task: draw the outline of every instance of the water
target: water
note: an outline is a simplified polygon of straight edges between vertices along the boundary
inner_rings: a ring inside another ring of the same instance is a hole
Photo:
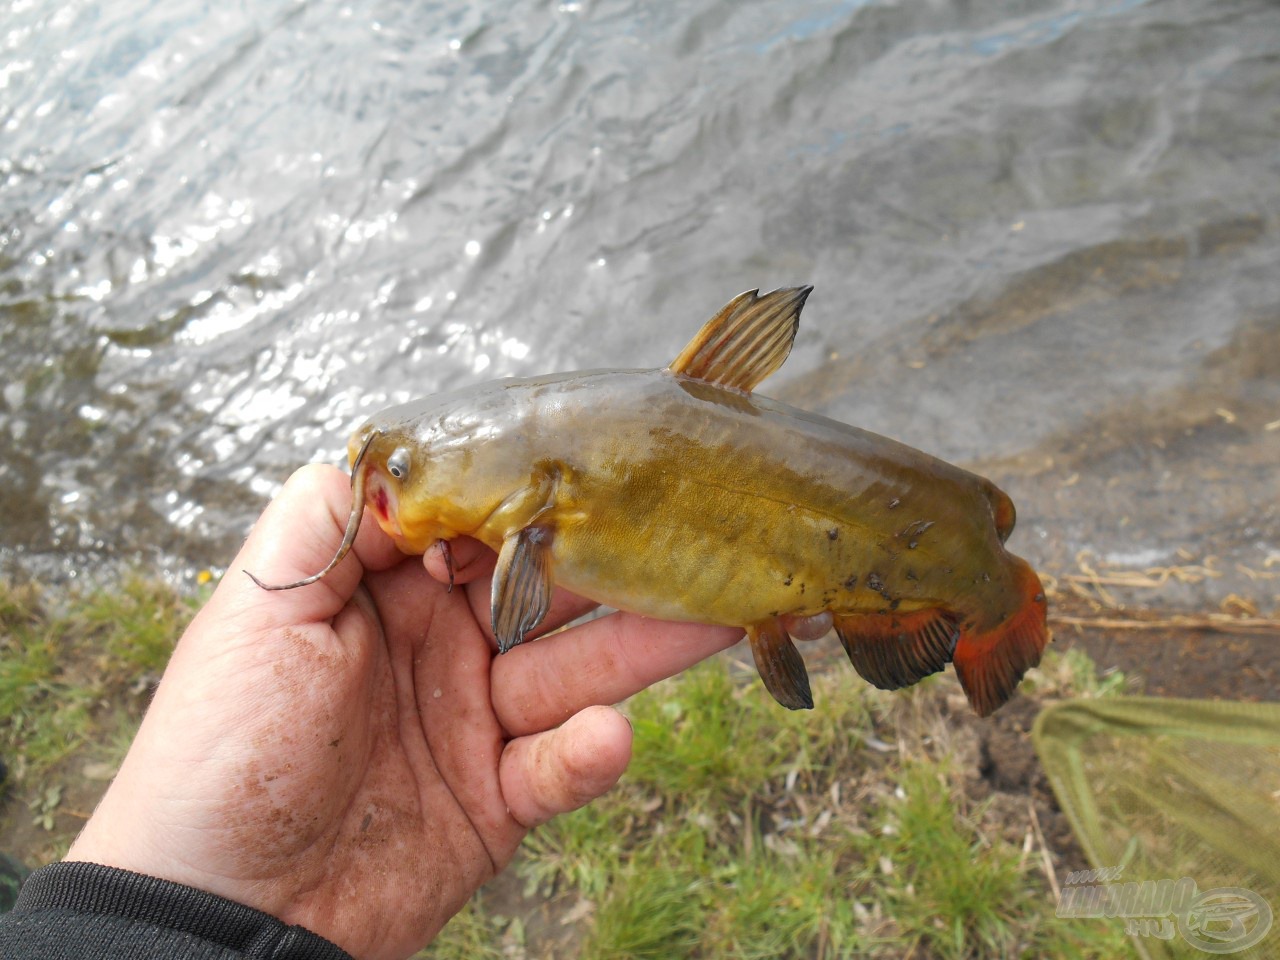
[[[9,574],[64,578],[145,563],[179,576],[225,563],[262,505],[293,468],[311,459],[340,461],[348,431],[381,405],[483,379],[586,367],[664,365],[714,309],[742,289],[814,282],[795,354],[763,392],[898,438],[987,472],[1013,494],[1021,519],[1011,545],[1050,572],[1071,569],[1080,550],[1133,567],[1214,558],[1222,574],[1185,599],[1210,603],[1234,591],[1275,603],[1280,563],[1280,8],[1272,2],[1046,0],[1001,4],[797,0],[531,3],[267,2],[250,5],[18,0],[0,14],[0,564]]]

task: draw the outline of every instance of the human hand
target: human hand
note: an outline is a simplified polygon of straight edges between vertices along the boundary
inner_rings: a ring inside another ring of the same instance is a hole
[[[289,591],[266,593],[239,572],[243,568],[280,583],[322,568],[340,541],[351,501],[347,477],[332,467],[310,466],[296,473],[260,519],[227,576],[180,640],[146,717],[114,782],[66,858],[100,863],[187,884],[245,904],[315,931],[361,959],[407,957],[431,939],[481,884],[507,865],[528,828],[604,794],[621,775],[630,757],[631,727],[609,705],[732,644],[741,631],[658,622],[623,613],[601,618],[496,656],[488,615],[492,554],[460,541],[455,554],[457,589],[445,592],[443,556],[404,557],[374,524],[363,525],[350,556],[318,584]],[[545,633],[592,609],[583,599],[559,592],[539,633]]]

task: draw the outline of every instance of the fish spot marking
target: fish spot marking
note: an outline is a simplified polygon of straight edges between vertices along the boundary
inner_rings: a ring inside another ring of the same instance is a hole
[[[919,543],[919,539],[928,529],[934,525],[935,521],[923,520],[915,520],[900,531],[895,535],[895,539],[908,539],[908,549],[916,549]]]
[[[893,603],[894,599],[888,591],[882,578],[877,574],[873,572],[867,576],[867,585],[869,589],[877,593],[888,602]]]

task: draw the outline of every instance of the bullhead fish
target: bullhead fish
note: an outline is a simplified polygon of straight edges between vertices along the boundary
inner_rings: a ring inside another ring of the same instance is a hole
[[[350,439],[353,506],[343,543],[325,570],[292,584],[260,586],[284,590],[315,582],[346,556],[366,508],[401,550],[413,555],[466,534],[498,552],[491,596],[492,623],[500,654],[521,642],[546,616],[555,584],[599,603],[656,618],[743,627],[765,688],[787,709],[812,707],[808,675],[792,636],[806,638],[834,627],[857,673],[882,690],[906,687],[952,663],[973,710],[985,717],[1007,700],[1048,642],[1045,591],[1032,567],[1003,547],[1016,522],[1011,499],[988,480],[893,440],[757,395],[753,389],[782,364],[790,352],[810,286],[741,294],[724,306],[665,369],[595,370],[490,382],[386,409],[366,421]]]

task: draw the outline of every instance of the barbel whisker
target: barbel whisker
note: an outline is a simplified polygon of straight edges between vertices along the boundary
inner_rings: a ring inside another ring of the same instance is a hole
[[[367,472],[363,468],[363,460],[374,438],[379,435],[380,431],[372,430],[361,446],[352,464],[351,486],[352,494],[352,506],[342,541],[331,561],[319,572],[294,582],[285,584],[268,584],[246,569],[245,574],[261,589],[269,591],[289,590],[308,585],[322,579],[342,561],[350,550],[358,533],[364,509],[364,491]]]
[[[435,546],[439,549],[445,562],[448,575],[448,584],[446,589],[446,593],[451,593],[455,583],[455,568],[449,541],[442,539],[435,541]]]

